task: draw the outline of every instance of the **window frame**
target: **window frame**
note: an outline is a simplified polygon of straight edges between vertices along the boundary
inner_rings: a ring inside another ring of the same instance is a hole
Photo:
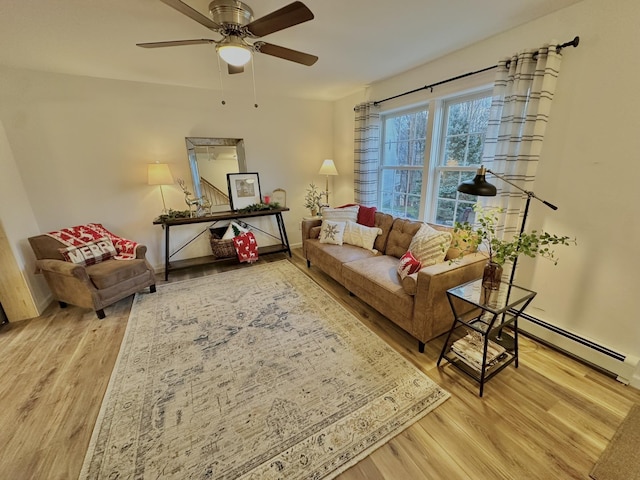
[[[383,170],[422,170],[422,185],[419,211],[417,220],[435,223],[437,215],[438,195],[441,172],[450,171],[475,172],[481,164],[458,166],[454,167],[443,165],[445,152],[446,128],[448,117],[448,107],[453,104],[470,101],[481,98],[492,97],[492,85],[486,84],[472,89],[452,93],[433,98],[428,101],[382,111],[380,115],[381,122],[380,149],[380,161],[378,169],[378,182],[377,206],[382,212],[382,187]],[[391,117],[411,114],[420,111],[427,111],[427,116],[425,138],[424,161],[423,166],[397,165],[384,165],[384,152],[386,129],[386,120]],[[456,202],[460,201],[457,193]]]

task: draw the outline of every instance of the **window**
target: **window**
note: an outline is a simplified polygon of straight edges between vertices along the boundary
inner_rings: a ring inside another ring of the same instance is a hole
[[[491,102],[490,91],[484,91],[476,94],[436,100],[422,107],[382,115],[382,144],[378,207],[382,211],[396,216],[414,219],[423,219],[448,226],[466,219],[477,197],[458,193],[457,185],[463,181],[473,178],[481,161]],[[429,121],[430,117],[441,121]]]
[[[380,184],[380,195],[379,202],[382,210],[395,216],[417,219],[420,211],[422,194],[423,172],[425,161],[425,151],[428,111],[424,110],[415,111],[396,115],[385,116],[383,122],[383,140],[381,160]]]

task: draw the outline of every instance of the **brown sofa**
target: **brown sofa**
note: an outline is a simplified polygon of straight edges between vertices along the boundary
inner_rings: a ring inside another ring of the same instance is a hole
[[[360,247],[347,244],[337,245],[322,243],[318,240],[322,220],[304,220],[302,224],[303,254],[309,267],[318,267],[342,285],[350,292],[374,308],[418,340],[420,352],[424,352],[425,343],[449,330],[453,321],[453,315],[446,294],[447,290],[465,282],[481,277],[487,258],[481,253],[466,254],[454,262],[449,262],[448,258],[457,258],[461,252],[450,247],[444,262],[429,266],[401,280],[397,272],[400,257],[407,251],[413,237],[423,223],[393,217],[387,214],[375,212],[375,226],[382,230],[382,234],[377,237],[374,244],[375,253]],[[449,227],[430,224],[435,229],[452,231]]]
[[[59,250],[67,245],[50,236],[44,234],[28,238],[36,257],[36,269],[43,274],[55,300],[57,300],[62,308],[69,304],[94,310],[99,319],[105,318],[104,308],[149,286],[151,293],[156,291],[154,270],[145,258],[147,247],[139,244],[135,250],[136,258],[124,260],[109,259],[92,265],[84,266],[66,261]]]

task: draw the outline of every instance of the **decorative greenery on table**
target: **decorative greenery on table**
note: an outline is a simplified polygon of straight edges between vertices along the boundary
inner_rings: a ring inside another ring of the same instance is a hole
[[[246,213],[262,211],[268,211],[277,209],[281,208],[278,202],[275,202],[267,204],[263,203],[258,203],[249,205],[238,210],[239,213]]]
[[[476,214],[476,224],[456,222],[454,228],[454,240],[452,246],[461,250],[462,254],[477,250],[480,245],[484,245],[489,261],[502,265],[507,261],[513,261],[519,256],[523,254],[533,258],[540,256],[552,261],[557,264],[557,258],[554,251],[550,247],[554,245],[577,245],[576,239],[565,236],[560,236],[546,232],[538,232],[534,230],[529,233],[524,232],[515,236],[509,240],[505,240],[498,237],[497,229],[498,223],[498,215],[505,210],[501,208],[484,208],[477,204],[473,207]]]
[[[191,218],[191,210],[177,210],[169,209],[166,214],[162,214],[158,216],[155,220],[157,222],[161,222],[169,220],[173,220],[183,218]]]

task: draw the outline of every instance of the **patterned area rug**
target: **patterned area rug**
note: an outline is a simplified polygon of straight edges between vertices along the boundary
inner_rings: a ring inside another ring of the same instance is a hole
[[[199,479],[310,479],[333,478],[445,401],[450,395],[384,343],[308,277],[287,261],[258,265],[158,287],[157,294],[141,293],[135,297],[123,343],[81,472],[81,478],[102,479],[128,478]]]

